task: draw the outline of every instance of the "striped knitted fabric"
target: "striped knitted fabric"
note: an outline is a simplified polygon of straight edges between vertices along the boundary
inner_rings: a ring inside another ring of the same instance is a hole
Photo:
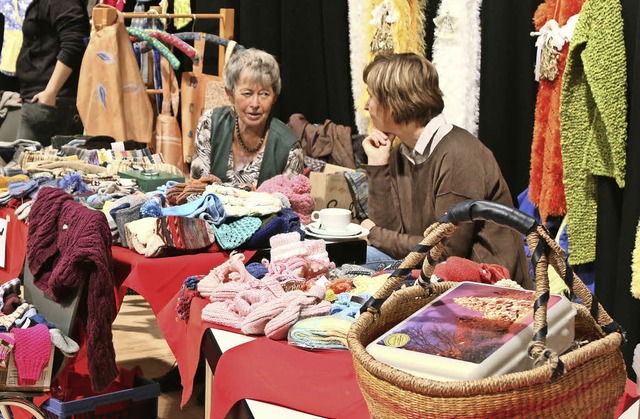
[[[564,163],[564,179],[567,207],[570,263],[576,265],[594,261],[596,253],[597,193],[596,176],[613,177],[620,187],[624,187],[625,173],[627,115],[626,82],[626,61],[621,6],[619,0],[587,0],[582,7],[571,42],[562,85],[560,118],[562,155]]]
[[[157,228],[156,233],[162,237],[165,247],[182,250],[193,250],[207,248],[215,242],[215,238],[211,226],[202,219],[176,216],[157,217]]]

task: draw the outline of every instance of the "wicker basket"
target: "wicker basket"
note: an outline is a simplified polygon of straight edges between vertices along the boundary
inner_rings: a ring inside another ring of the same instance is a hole
[[[366,309],[350,329],[347,340],[353,356],[357,379],[372,416],[376,418],[443,418],[448,417],[473,418],[523,417],[528,418],[556,418],[611,417],[624,390],[626,379],[626,370],[620,347],[623,341],[623,334],[620,328],[609,316],[567,263],[562,249],[533,218],[512,208],[486,201],[466,201],[451,208],[445,216],[425,231],[425,238],[405,259],[384,285],[366,305]],[[527,351],[538,367],[525,371],[469,381],[437,381],[414,376],[377,361],[364,349],[369,343],[456,284],[447,282],[428,284],[428,280],[444,248],[444,241],[453,234],[457,224],[480,219],[491,221],[516,229],[526,235],[530,249],[534,249],[532,258],[536,279],[536,301],[534,309],[534,337]],[[547,269],[549,262],[582,302],[573,302],[577,309],[575,325],[576,341],[589,341],[582,346],[559,356],[545,347],[546,331],[546,313],[549,287]],[[409,271],[424,261],[420,285],[398,289]]]

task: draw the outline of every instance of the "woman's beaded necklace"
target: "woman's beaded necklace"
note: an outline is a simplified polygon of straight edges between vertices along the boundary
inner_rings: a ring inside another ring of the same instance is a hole
[[[241,148],[246,152],[252,154],[256,152],[261,148],[264,143],[266,136],[266,132],[255,147],[251,148],[246,145],[241,136],[239,125],[238,118],[236,118],[235,123],[235,136]]]

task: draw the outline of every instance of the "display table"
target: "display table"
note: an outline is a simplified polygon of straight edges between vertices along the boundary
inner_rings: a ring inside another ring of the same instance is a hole
[[[264,337],[252,338],[226,330],[211,328],[204,334],[203,351],[209,367],[207,373],[207,396],[212,398],[205,407],[205,412],[212,418],[224,418],[231,408],[234,416],[259,418],[284,417],[300,418],[317,417],[347,417],[351,419],[369,418],[368,409],[357,383],[351,355],[348,351],[308,351],[288,345],[286,341],[274,341]],[[215,380],[212,380],[211,371],[215,371]]]
[[[129,288],[141,295],[150,305],[157,319],[159,327],[168,345],[176,358],[183,388],[182,399],[182,406],[189,400],[193,389],[193,382],[198,363],[203,334],[210,325],[203,322],[199,313],[207,302],[203,299],[194,299],[194,303],[201,301],[205,303],[202,307],[192,307],[190,322],[177,321],[176,304],[181,292],[181,286],[186,278],[193,275],[206,275],[215,267],[229,259],[229,252],[212,251],[195,254],[158,258],[148,258],[129,249],[113,246],[114,269],[116,284],[120,285],[121,295]],[[246,260],[250,259],[255,251],[244,251]]]

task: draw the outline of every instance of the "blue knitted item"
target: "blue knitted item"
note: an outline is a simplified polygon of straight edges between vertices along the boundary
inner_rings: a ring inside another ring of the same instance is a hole
[[[12,197],[16,198],[24,196],[33,191],[36,190],[39,185],[35,180],[32,179],[28,181],[13,181],[8,184],[8,190]]]
[[[216,225],[223,223],[226,217],[226,213],[223,205],[220,199],[215,194],[207,194],[194,201],[181,205],[161,209],[164,216],[182,216],[190,218],[194,218],[199,217],[211,224]]]
[[[277,213],[277,214],[268,224],[261,228],[245,243],[244,248],[255,249],[269,248],[270,246],[269,239],[278,234],[292,232],[299,232],[302,241],[306,235],[300,227],[300,220],[298,215],[290,208],[284,208]]]
[[[350,317],[355,318],[363,304],[355,301],[351,300],[352,296],[351,294],[344,292],[336,295],[336,301],[331,304],[331,310],[330,315],[338,314]],[[359,300],[365,302],[369,300],[372,296],[371,294],[361,293],[353,296],[359,297]]]
[[[140,212],[143,218],[152,217],[157,218],[163,216],[161,204],[155,199],[149,199],[141,206]]]
[[[215,234],[217,243],[222,249],[227,250],[235,249],[244,243],[260,228],[261,224],[260,218],[248,216],[239,219],[229,224],[221,224],[215,228]]]
[[[60,188],[71,194],[75,193],[82,194],[91,191],[88,187],[84,182],[80,173],[74,172],[66,175],[61,179],[59,180],[58,184],[59,188]]]
[[[263,278],[268,272],[268,268],[261,263],[259,262],[253,262],[247,265],[246,264],[246,269],[254,278],[259,279]]]
[[[166,196],[166,193],[168,189],[169,189],[180,182],[169,180],[165,185],[161,185],[156,188],[158,192],[159,192],[164,196]]]

